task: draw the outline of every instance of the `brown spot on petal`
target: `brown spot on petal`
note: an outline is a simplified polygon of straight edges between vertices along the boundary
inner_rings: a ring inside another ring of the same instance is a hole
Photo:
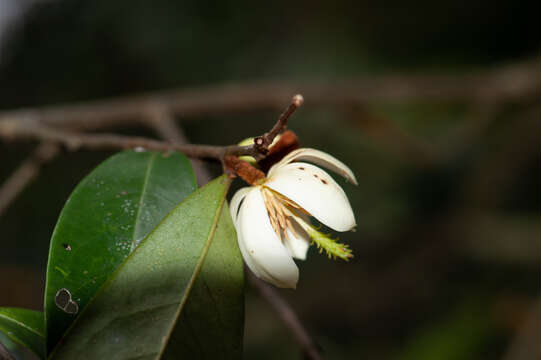
[[[326,185],[327,184],[329,183],[325,180],[323,178],[322,180],[321,178],[321,182]]]
[[[303,167],[298,167],[299,170],[305,170],[305,168]]]
[[[313,174],[314,177],[317,178],[318,178],[318,175],[317,174]]]

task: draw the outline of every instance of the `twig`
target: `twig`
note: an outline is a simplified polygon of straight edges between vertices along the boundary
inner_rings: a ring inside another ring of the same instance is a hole
[[[261,136],[254,138],[254,144],[260,155],[267,155],[270,146],[277,135],[287,126],[287,122],[289,118],[295,111],[298,107],[302,106],[304,100],[301,94],[296,94],[293,98],[291,103],[281,115],[278,120],[270,131]],[[260,161],[260,158],[255,158]]]
[[[300,345],[307,359],[314,360],[319,360],[323,359],[318,348],[299,319],[297,315],[290,306],[279,294],[276,289],[260,280],[256,278],[250,273],[247,278],[248,278],[250,284],[257,289],[261,296],[266,299],[271,306],[276,312],[282,321],[291,332],[294,337],[296,342]]]
[[[41,166],[45,163],[53,159],[59,152],[59,148],[54,144],[45,142],[39,145],[34,151],[11,175],[2,185],[0,188],[0,217],[22,191],[35,179],[39,172]]]
[[[379,102],[389,102],[434,101],[475,103],[484,102],[500,103],[536,99],[541,92],[541,58],[533,59],[470,74],[426,75],[392,75],[364,77],[347,81],[317,82],[264,82],[236,84],[227,84],[218,86],[159,92],[143,95],[75,104],[22,109],[13,111],[0,112],[0,120],[30,119],[56,126],[67,126],[82,130],[86,129],[90,130],[140,121],[144,121],[145,114],[156,107],[164,109],[174,116],[188,117],[237,112],[258,109],[280,109],[291,94],[300,91],[315,105],[347,106]]]
[[[171,151],[176,150],[181,152],[190,157],[216,159],[220,159],[227,153],[238,155],[254,155],[254,146],[220,146],[181,144],[174,144],[167,142],[141,137],[119,135],[102,133],[98,134],[85,134],[72,132],[53,128],[45,125],[41,125],[35,122],[21,121],[16,121],[12,122],[4,122],[0,123],[0,137],[10,140],[17,139],[37,140],[48,141],[62,144],[72,151],[82,147],[90,149],[99,150],[131,149],[141,147],[148,150],[163,151]]]
[[[8,120],[0,121],[0,137],[7,139],[26,139],[48,141],[64,144],[70,149],[74,150],[83,147],[90,149],[124,149],[141,147],[148,150],[163,151],[171,151],[175,150],[184,153],[187,157],[211,159],[223,161],[226,155],[242,156],[247,155],[260,159],[265,155],[257,145],[241,146],[234,145],[224,146],[219,146],[192,144],[177,144],[141,137],[137,137],[109,134],[83,134],[59,129],[28,119],[26,120]],[[270,132],[262,136],[266,142],[272,141],[285,124],[282,115],[276,124]],[[293,99],[286,112],[293,113],[289,109],[293,107],[297,107],[299,103],[297,94]]]
[[[170,114],[163,110],[158,110],[151,116],[149,116],[149,124],[152,129],[156,131],[157,135],[166,140],[176,144],[188,144],[189,142],[183,131],[176,123],[174,118]],[[201,186],[207,183],[211,180],[211,176],[204,167],[204,163],[200,160],[192,158],[190,161],[196,175],[198,185]]]

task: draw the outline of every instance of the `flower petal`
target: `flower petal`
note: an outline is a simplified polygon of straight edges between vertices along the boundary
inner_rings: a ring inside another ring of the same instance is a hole
[[[233,220],[233,224],[236,224],[237,218],[239,211],[239,206],[241,205],[242,201],[247,194],[250,190],[255,190],[255,188],[251,187],[243,187],[238,190],[232,198],[230,202],[230,210],[231,216]]]
[[[323,170],[313,165],[306,163],[298,162],[284,165],[277,169],[271,177],[266,181],[264,186],[268,187],[293,201],[322,223],[332,228],[337,231],[347,231],[353,229],[356,225],[353,212],[346,195],[340,186]]]
[[[255,275],[273,284],[278,287],[289,288],[295,288],[297,283],[299,274],[298,269],[289,252],[284,246],[272,228],[260,189],[255,187],[255,191],[249,191],[245,197],[244,203],[240,210],[237,221],[238,243],[242,243],[241,250],[244,246],[243,256],[247,264]]]
[[[244,261],[248,267],[257,277],[262,279],[268,282],[272,282],[272,278],[258,265],[254,261],[246,248],[244,240],[240,231],[238,231],[237,234],[239,248],[243,257]]]
[[[269,170],[268,177],[271,177],[275,171],[276,171],[281,167],[292,162],[302,160],[311,162],[320,166],[324,167],[341,175],[349,181],[356,185],[358,185],[356,178],[350,168],[340,161],[327,153],[315,149],[307,148],[301,148],[291,152]]]
[[[298,224],[296,220],[292,219],[291,223],[297,236],[296,237],[288,227],[287,233],[289,238],[284,241],[284,244],[293,258],[305,260],[311,241],[310,237],[304,229]],[[304,217],[309,224],[309,219],[303,214],[300,214]]]

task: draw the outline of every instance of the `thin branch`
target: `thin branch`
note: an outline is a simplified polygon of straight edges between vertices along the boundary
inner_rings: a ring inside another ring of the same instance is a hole
[[[183,131],[176,123],[174,118],[168,113],[162,110],[158,110],[154,115],[149,117],[149,121],[148,123],[151,128],[156,131],[157,135],[166,140],[175,144],[188,144],[189,142]],[[198,185],[201,186],[207,183],[211,180],[211,177],[207,170],[204,168],[204,164],[201,160],[192,158],[190,160],[196,176]]]
[[[47,141],[64,144],[70,149],[74,150],[83,147],[90,149],[108,150],[142,148],[147,150],[162,151],[178,151],[184,153],[187,157],[217,160],[223,162],[226,155],[238,156],[248,155],[262,160],[267,150],[259,145],[239,146],[235,145],[223,146],[172,143],[147,138],[112,134],[83,134],[51,127],[33,120],[27,119],[25,120],[8,120],[0,121],[0,138],[11,139],[25,139]],[[302,103],[302,96],[296,95],[286,111],[279,119],[271,131],[262,136],[264,143],[272,143],[273,139],[284,127],[290,114]]]
[[[276,312],[284,324],[291,332],[295,340],[301,347],[306,358],[312,360],[319,360],[323,359],[317,346],[308,333],[308,332],[301,322],[297,315],[291,307],[279,294],[275,288],[254,277],[250,272],[248,278],[250,284],[257,289],[260,294]]]
[[[298,94],[293,97],[293,98],[290,104],[286,109],[281,115],[278,120],[270,131],[261,136],[254,138],[254,144],[259,153],[266,155],[268,152],[270,146],[277,135],[287,126],[287,122],[289,118],[295,111],[299,107],[303,105],[304,99],[302,95]]]
[[[186,144],[176,144],[143,137],[129,136],[102,133],[98,134],[85,134],[72,132],[53,128],[45,125],[41,125],[34,122],[20,121],[14,122],[6,122],[0,123],[0,137],[10,140],[16,139],[23,140],[35,140],[48,141],[63,144],[71,150],[82,148],[97,150],[109,150],[143,148],[147,150],[162,151],[178,151],[184,153],[187,157],[202,158],[221,160],[227,154],[238,155],[236,156],[249,155],[254,156],[257,150],[252,146],[221,146]]]
[[[55,144],[44,142],[38,146],[30,156],[25,160],[21,164],[2,185],[0,188],[0,217],[18,196],[37,176],[42,165],[52,160],[59,152],[59,148]]]
[[[0,112],[0,120],[31,119],[55,126],[67,126],[82,130],[88,130],[143,121],[147,112],[156,107],[164,109],[174,116],[179,116],[185,119],[189,117],[247,111],[257,109],[280,109],[291,94],[301,91],[315,105],[347,106],[379,102],[401,102],[424,101],[460,102],[473,103],[486,102],[499,103],[535,100],[541,92],[541,58],[537,57],[529,60],[468,74],[426,75],[390,75],[362,77],[347,81],[339,80],[312,82],[266,82],[231,84],[217,86],[156,92],[143,95],[106,100],[92,101],[76,104],[24,109]]]

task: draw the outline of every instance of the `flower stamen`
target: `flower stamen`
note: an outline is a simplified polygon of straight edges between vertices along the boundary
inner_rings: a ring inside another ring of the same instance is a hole
[[[300,213],[310,216],[304,209],[289,199],[263,186],[262,185],[261,191],[270,221],[273,228],[278,237],[282,242],[289,240],[288,229],[295,238],[300,238],[298,233],[293,225],[292,219],[304,230],[316,245],[320,252],[325,251],[329,258],[337,259],[337,257],[347,261],[353,257],[352,251],[347,245],[340,243],[335,239],[331,238],[329,234],[320,233],[310,222],[302,218]]]
[[[291,214],[286,205],[282,203],[281,199],[276,197],[275,193],[265,187],[262,187],[261,192],[263,196],[264,203],[266,207],[270,222],[274,230],[278,237],[282,240],[290,240],[287,232],[288,228],[295,234],[291,222],[289,218]]]
[[[280,228],[277,222],[277,217],[276,210],[268,193],[262,189],[261,193],[262,193],[263,198],[264,202],[271,224],[275,232],[278,236],[280,239]]]

